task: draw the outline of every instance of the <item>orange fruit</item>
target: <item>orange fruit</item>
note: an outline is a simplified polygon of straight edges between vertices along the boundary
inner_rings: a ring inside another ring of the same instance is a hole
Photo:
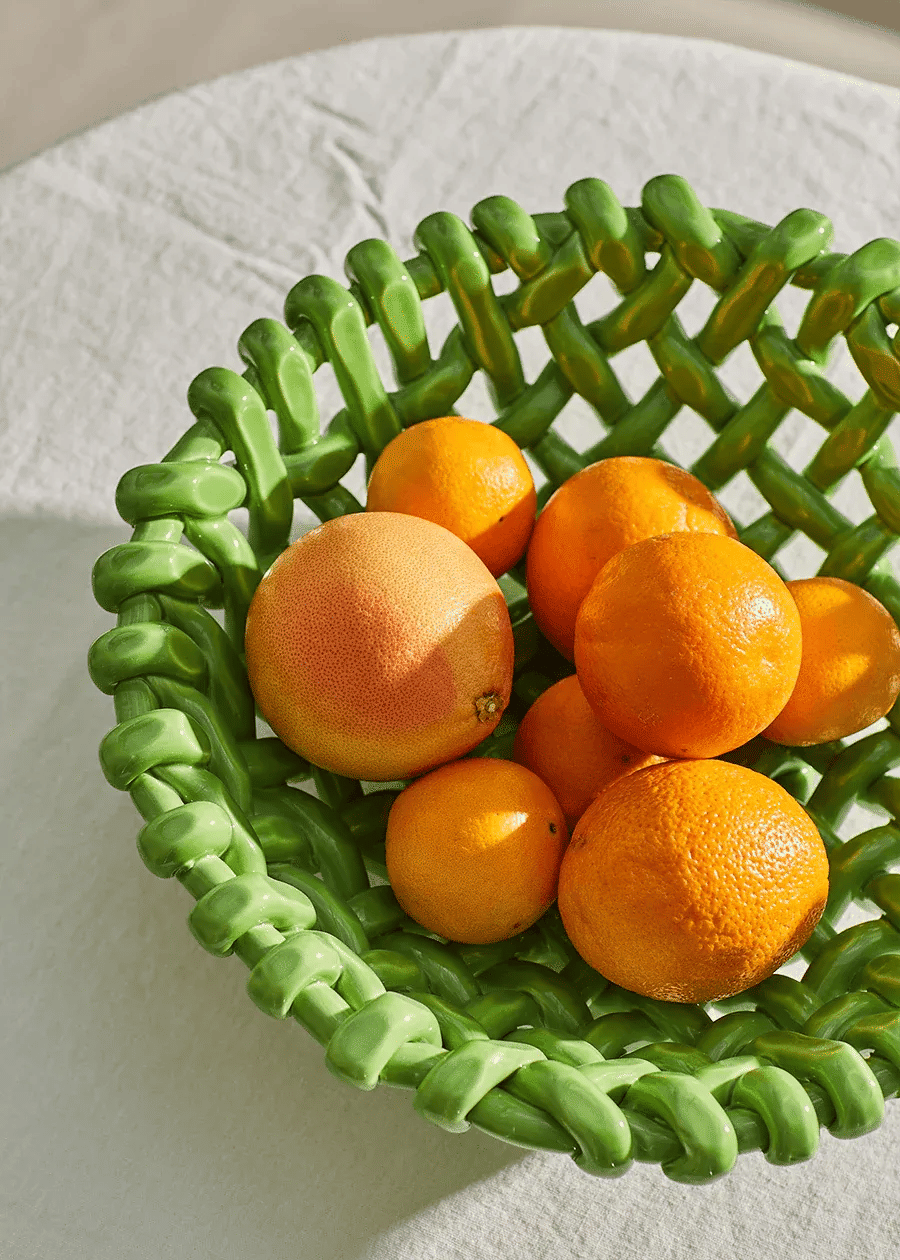
[[[356,513],[323,523],[283,551],[260,582],[249,609],[245,639],[248,680],[262,715],[285,744],[317,765],[343,775],[370,780],[406,779],[469,751],[495,728],[510,698],[513,664],[513,636],[505,601],[496,582],[476,555],[453,534],[432,522],[394,513]]]
[[[531,925],[549,908],[556,896],[558,874],[568,834],[562,810],[548,787],[528,769],[508,760],[475,757],[440,767],[408,786],[396,799],[388,816],[385,861],[394,895],[407,914],[426,929],[456,942],[483,944],[510,938]]]
[[[461,417],[451,416],[420,422],[400,433],[384,448],[371,473],[367,493],[367,510],[408,513],[444,526],[471,547],[495,577],[504,573],[523,556],[535,521],[536,494],[532,475],[517,443],[495,425]]]
[[[659,760],[621,739],[603,726],[585,698],[577,677],[575,673],[552,685],[535,700],[519,724],[514,740],[513,759],[532,770],[548,785],[563,809],[568,826],[572,828],[599,791],[615,779]]]
[[[583,469],[561,485],[538,516],[527,554],[527,589],[536,626],[569,661],[573,660],[576,615],[596,576],[611,557],[627,547],[646,538],[679,531],[699,531],[737,537],[727,513],[694,475],[654,458],[624,456],[605,459]]]
[[[828,895],[828,859],[819,832],[803,808],[779,784],[747,768],[719,761],[703,760],[660,763],[619,779],[599,794],[577,825],[561,868],[557,903],[567,934],[579,954],[606,978],[628,990],[659,1000],[689,1003],[713,1001],[741,992],[775,971],[805,943],[819,919]]]
[[[900,694],[900,633],[894,620],[881,603],[862,588],[838,578],[820,576],[786,583],[799,611],[803,639],[802,658],[798,679],[788,702],[764,734],[776,743],[801,746],[840,739],[865,728],[885,715]]]
[[[614,556],[602,570],[581,606],[576,626],[575,663],[583,692],[604,726],[640,749],[669,757],[711,758],[735,749],[765,729],[785,705],[797,679],[801,658],[801,620],[787,587],[772,567],[738,540],[710,533],[677,533],[641,541]]]

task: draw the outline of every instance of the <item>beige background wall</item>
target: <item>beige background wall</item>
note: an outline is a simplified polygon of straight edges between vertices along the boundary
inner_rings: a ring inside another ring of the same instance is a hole
[[[768,51],[900,86],[900,0],[833,0],[827,5],[813,6],[781,0],[638,0],[218,0],[0,0],[0,169],[66,136],[167,91],[263,62],[372,36],[427,30],[538,24],[624,28],[706,37]]]

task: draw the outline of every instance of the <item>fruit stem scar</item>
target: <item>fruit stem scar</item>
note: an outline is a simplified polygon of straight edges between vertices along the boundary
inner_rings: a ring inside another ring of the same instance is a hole
[[[477,717],[480,722],[490,721],[503,707],[502,697],[496,693],[492,692],[483,694],[475,699],[474,703]]]

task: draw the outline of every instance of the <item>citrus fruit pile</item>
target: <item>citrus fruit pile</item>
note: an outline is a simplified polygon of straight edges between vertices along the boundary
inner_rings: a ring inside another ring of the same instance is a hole
[[[448,940],[479,945],[513,937],[535,923],[556,900],[566,933],[578,955],[610,981],[650,998],[687,1003],[722,1000],[763,980],[804,945],[822,913],[828,893],[828,860],[818,830],[802,806],[782,786],[727,757],[757,737],[799,746],[849,737],[884,716],[900,693],[900,632],[885,607],[858,586],[825,576],[788,582],[740,540],[726,512],[695,476],[655,458],[613,457],[591,464],[562,484],[536,517],[537,494],[528,465],[513,440],[490,423],[453,416],[418,423],[390,441],[371,469],[365,511],[326,521],[286,549],[262,578],[249,610],[245,640],[248,677],[261,715],[285,744],[320,768],[368,782],[402,782],[387,822],[386,866],[396,901],[422,928]],[[555,662],[556,681],[543,677],[526,704],[514,686],[516,641],[499,577],[519,565],[544,659]],[[517,722],[510,759],[480,748],[501,722]]]

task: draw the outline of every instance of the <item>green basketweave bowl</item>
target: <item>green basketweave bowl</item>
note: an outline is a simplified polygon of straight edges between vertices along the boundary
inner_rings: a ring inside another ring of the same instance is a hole
[[[415,232],[417,256],[405,262],[382,240],[360,242],[346,256],[347,287],[326,276],[306,276],[286,296],[285,323],[259,318],[237,342],[245,372],[210,367],[187,390],[194,422],[160,463],[132,469],[120,481],[115,502],[134,534],[95,563],[94,596],[118,621],[90,648],[90,677],[114,701],[117,724],[101,743],[100,758],[108,782],[130,794],[145,823],[137,839],[140,856],[155,875],[177,878],[196,901],[188,919],[195,938],[214,955],[236,954],[248,965],[250,998],[267,1014],[295,1019],[322,1044],[330,1071],[363,1090],[384,1081],[411,1089],[416,1110],[452,1133],[474,1126],[517,1146],[567,1153],[588,1173],[619,1176],[636,1160],[658,1164],[674,1180],[701,1184],[729,1172],[741,1151],[760,1150],[776,1165],[812,1158],[822,1125],[838,1138],[874,1131],[900,1087],[900,873],[900,777],[900,705],[873,731],[856,740],[799,750],[755,744],[750,764],[778,780],[809,809],[830,852],[830,895],[824,918],[788,974],[776,974],[737,998],[705,1007],[655,1002],[614,987],[577,957],[554,910],[524,934],[491,946],[458,946],[425,933],[403,914],[385,880],[383,833],[397,786],[362,784],[309,766],[270,734],[259,734],[242,655],[245,613],[260,576],[289,542],[296,499],[323,521],[362,507],[343,482],[361,453],[367,468],[402,427],[449,413],[481,372],[501,426],[546,476],[539,501],[586,464],[611,455],[671,456],[658,444],[670,426],[705,421],[706,443],[691,469],[715,493],[743,472],[771,509],[739,530],[743,541],[777,566],[781,550],[804,535],[826,554],[820,571],[863,585],[900,621],[900,590],[885,560],[900,531],[900,478],[885,430],[900,404],[900,242],[878,238],[849,256],[829,252],[831,225],[822,214],[799,208],[774,227],[701,204],[683,179],[668,174],[648,182],[639,208],[625,208],[598,178],[572,184],[561,211],[530,215],[505,196],[488,197],[473,208],[471,229],[452,213],[429,214]],[[521,580],[501,578],[517,637],[517,683],[511,709],[478,754],[508,756],[515,721],[544,686],[569,671],[533,627]],[[822,445],[803,471],[790,467],[772,441],[789,414],[803,413],[823,429]],[[630,401],[612,368],[614,355],[645,342],[659,375],[639,401]],[[743,404],[721,382],[716,370],[745,341],[759,368],[759,389]],[[576,394],[596,418],[597,443],[580,454],[552,426]],[[444,292],[457,320],[434,358],[426,334],[422,302]],[[573,299],[601,272],[618,296],[604,317],[582,323]],[[851,469],[865,486],[873,513],[856,525],[831,500]],[[860,374],[860,400],[846,398],[825,372],[842,338]],[[675,309],[695,284],[715,303],[700,332],[689,337]],[[789,336],[772,303],[789,284],[811,293],[795,336]],[[329,362],[344,404],[320,433],[316,372]],[[539,327],[548,353],[543,371],[526,382],[516,333]],[[847,839],[844,821],[855,804],[889,816],[882,824]],[[840,930],[854,902],[872,917]],[[491,277],[509,271],[499,293]]]

